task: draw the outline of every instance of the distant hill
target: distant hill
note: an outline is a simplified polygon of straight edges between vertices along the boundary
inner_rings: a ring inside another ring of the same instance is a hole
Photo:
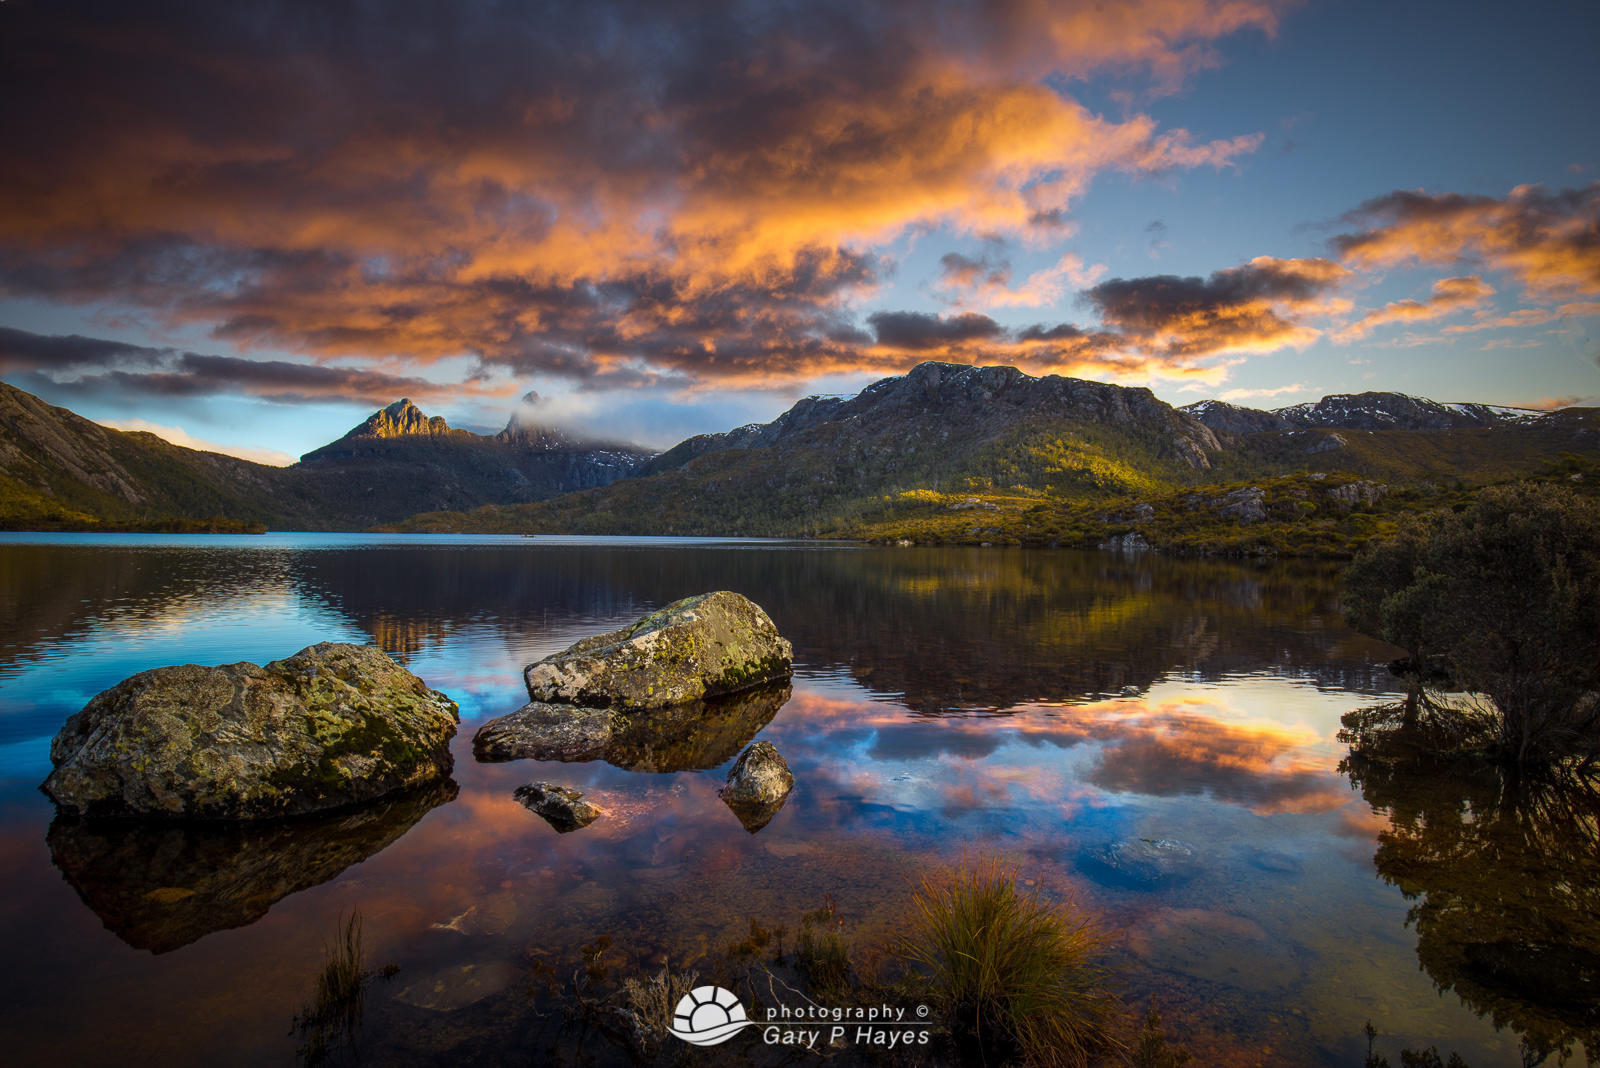
[[[298,465],[278,468],[172,445],[152,434],[112,430],[0,382],[0,527],[14,529],[176,528],[184,522],[223,518],[237,524],[287,529],[361,529],[406,518],[416,512],[532,501],[580,488],[601,486],[624,476],[654,454],[630,447],[583,442],[513,419],[499,435],[481,435],[450,428],[442,418],[426,416],[406,399],[379,411],[338,440],[307,454]]]
[[[1334,394],[1317,401],[1267,411],[1237,406],[1218,400],[1204,400],[1180,408],[1216,431],[1237,434],[1247,434],[1275,430],[1320,427],[1367,430],[1439,430],[1472,427],[1489,427],[1528,422],[1547,414],[1536,410],[1472,403],[1442,403],[1392,392],[1368,392],[1360,394]]]

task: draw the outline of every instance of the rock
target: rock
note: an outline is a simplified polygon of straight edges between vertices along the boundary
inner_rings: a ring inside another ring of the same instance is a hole
[[[453,766],[449,746],[459,718],[456,705],[374,647],[324,642],[262,667],[248,662],[216,667],[186,665],[143,671],[95,697],[66,723],[51,743],[52,773],[41,787],[66,815],[164,818],[188,820],[244,820],[306,815],[353,805],[447,778]]]
[[[1135,505],[1133,509],[1133,519],[1137,522],[1146,522],[1155,519],[1155,511],[1154,506],[1148,503],[1142,502]]]
[[[1264,520],[1267,516],[1264,500],[1265,494],[1261,488],[1252,486],[1235,490],[1219,498],[1212,499],[1210,503],[1221,515],[1248,523]]]
[[[456,798],[458,786],[449,780],[341,813],[296,820],[192,823],[55,819],[46,838],[52,861],[85,904],[113,934],[129,946],[159,954],[186,946],[213,932],[246,926],[260,919],[279,899],[329,881],[398,840],[431,810]]]
[[[984,501],[975,497],[969,497],[960,501],[949,504],[946,510],[953,511],[961,511],[975,509],[979,509],[991,511],[998,511],[999,507],[991,502]]]
[[[566,833],[585,827],[605,813],[598,806],[584,800],[581,792],[545,782],[535,782],[516,788],[513,796],[526,807],[543,818],[558,832]]]
[[[566,650],[526,667],[524,676],[531,701],[626,710],[653,709],[737,692],[789,677],[793,650],[761,608],[737,593],[722,591],[679,600],[617,631],[582,639]]]
[[[474,751],[478,761],[495,762],[522,759],[573,761],[603,760],[619,768],[644,772],[669,772],[713,768],[726,762],[773,718],[792,694],[788,683],[766,686],[709,701],[695,702],[635,713],[533,702],[510,714],[484,723],[474,738]]]
[[[726,783],[719,791],[719,795],[751,834],[765,827],[783,806],[794,784],[794,778],[782,756],[770,741],[760,741],[746,748],[730,771]]]
[[[1085,851],[1082,857],[1091,875],[1101,882],[1132,889],[1151,890],[1187,881],[1194,876],[1194,850],[1186,844],[1170,839],[1135,838],[1117,841]]]
[[[1130,552],[1141,552],[1148,551],[1153,548],[1143,534],[1137,531],[1133,531],[1117,536],[1113,536],[1100,543],[1099,549],[1107,551]]]
[[[1387,493],[1387,486],[1366,481],[1358,481],[1328,489],[1327,494],[1341,508],[1347,510],[1357,505],[1373,505]]]
[[[1336,432],[1330,431],[1316,437],[1304,450],[1304,454],[1311,455],[1333,451],[1345,447],[1348,443],[1347,439]]]
[[[440,1012],[449,1012],[464,1008],[504,990],[517,980],[519,973],[516,967],[506,961],[486,961],[445,968],[407,986],[395,996],[395,1000],[414,1007]]]

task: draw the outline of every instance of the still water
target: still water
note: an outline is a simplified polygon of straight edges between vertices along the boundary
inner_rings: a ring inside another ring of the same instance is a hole
[[[1398,696],[1383,665],[1395,651],[1350,632],[1339,619],[1335,571],[1299,564],[1261,566],[1059,551],[918,549],[687,539],[304,536],[208,537],[0,535],[0,1048],[9,1064],[291,1064],[297,1057],[293,1017],[307,1001],[340,918],[360,910],[368,965],[398,969],[369,988],[353,1054],[365,1064],[614,1062],[626,1054],[568,1018],[553,994],[602,935],[612,969],[644,975],[665,963],[706,972],[757,921],[788,925],[832,894],[862,960],[897,932],[919,878],[969,859],[999,857],[1050,899],[1075,899],[1113,928],[1119,989],[1136,1010],[1153,1002],[1200,1065],[1359,1065],[1370,1020],[1392,1061],[1403,1044],[1457,1051],[1472,1067],[1518,1063],[1522,1033],[1578,1034],[1593,1015],[1595,945],[1523,952],[1560,941],[1513,928],[1592,897],[1592,810],[1559,798],[1537,841],[1513,857],[1473,814],[1494,806],[1450,791],[1430,801],[1385,768],[1341,766],[1340,715]],[[377,643],[462,707],[453,785],[334,819],[235,831],[57,826],[41,793],[51,735],[94,694],[138,670],[171,663],[267,662],[322,640]],[[476,763],[469,743],[478,723],[520,706],[522,665],[677,598],[714,589],[735,589],[763,605],[796,650],[792,695],[676,755],[633,768],[601,763]],[[714,793],[739,749],[754,737],[773,741],[797,777],[789,802],[760,833],[748,833]],[[511,798],[514,787],[541,778],[584,791],[607,815],[581,831],[561,835]],[[1518,970],[1578,979],[1522,998]],[[1495,907],[1522,893],[1501,938]]]

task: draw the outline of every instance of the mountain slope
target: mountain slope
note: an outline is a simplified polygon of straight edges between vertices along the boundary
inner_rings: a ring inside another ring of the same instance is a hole
[[[852,399],[808,398],[770,424],[690,439],[640,468],[640,476],[605,488],[520,508],[485,508],[460,517],[416,517],[405,529],[540,530],[623,533],[792,534],[829,529],[878,505],[882,497],[923,490],[971,491],[1044,490],[1062,493],[1123,494],[1183,483],[1208,467],[1220,444],[1207,426],[1155,398],[1148,390],[1059,377],[1034,378],[1010,367],[981,367],[931,362],[872,384]]]
[[[312,513],[285,488],[281,470],[223,455],[177,447],[149,433],[115,431],[0,382],[0,526],[11,529],[106,524],[134,525],[219,516],[248,523],[278,522],[287,517],[309,519]]]
[[[1181,408],[1217,432],[1246,434],[1277,430],[1320,427],[1365,430],[1438,430],[1511,425],[1541,418],[1545,413],[1533,410],[1473,403],[1442,403],[1393,392],[1368,392],[1360,394],[1333,394],[1311,402],[1266,411],[1236,406],[1220,400],[1204,400]]]

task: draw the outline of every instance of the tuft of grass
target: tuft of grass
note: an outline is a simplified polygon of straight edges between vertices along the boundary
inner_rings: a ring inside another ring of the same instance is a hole
[[[803,916],[796,936],[795,951],[795,965],[813,991],[822,994],[841,993],[849,987],[852,970],[848,943],[843,933],[843,922],[839,916],[837,902],[832,894],[826,894],[821,907]]]
[[[986,1062],[1014,1056],[1039,1068],[1088,1065],[1093,1058],[1123,1053],[1121,1004],[1107,986],[1109,974],[1103,960],[1109,940],[1095,922],[1070,904],[1058,907],[1041,901],[1037,891],[1019,890],[1015,871],[990,862],[960,869],[948,883],[925,879],[916,894],[913,932],[900,946],[900,955],[926,970],[956,1039]]]
[[[347,920],[341,919],[334,940],[326,945],[328,959],[318,977],[312,1002],[295,1017],[294,1025],[303,1040],[298,1054],[309,1065],[323,1064],[341,1045],[353,1043],[363,1017],[365,973],[363,967],[362,923],[358,911],[353,911]]]

